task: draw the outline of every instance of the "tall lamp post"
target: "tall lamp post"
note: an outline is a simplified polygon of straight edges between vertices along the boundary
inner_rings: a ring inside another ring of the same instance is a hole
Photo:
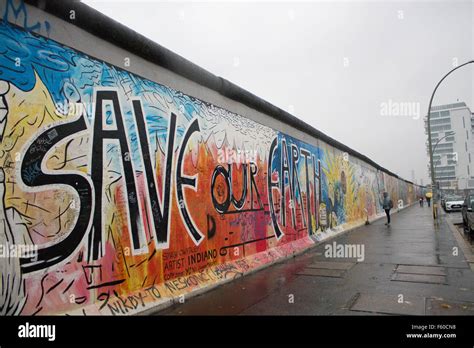
[[[427,118],[428,132],[429,148],[430,162],[431,176],[431,180],[433,200],[433,218],[437,220],[437,200],[436,202],[437,197],[436,188],[434,168],[433,155],[432,145],[431,130],[431,108],[435,93],[440,85],[446,78],[448,76],[453,72],[458,69],[464,66],[469,64],[474,63],[474,59],[460,65],[451,70],[445,75],[443,77],[437,84],[433,91],[429,102]]]
[[[444,136],[438,140],[435,144],[433,148],[433,153],[435,152],[436,148],[440,142],[442,140],[447,137],[455,134],[455,132],[453,131],[452,131],[445,133],[445,136]]]

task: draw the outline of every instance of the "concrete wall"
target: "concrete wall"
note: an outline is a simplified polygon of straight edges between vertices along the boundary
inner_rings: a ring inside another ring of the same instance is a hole
[[[1,282],[0,313],[4,315],[59,314],[132,314],[171,303],[295,254],[348,229],[382,215],[381,193],[388,191],[397,209],[413,203],[422,189],[269,115],[229,98],[92,35],[67,21],[59,18],[18,1],[0,0],[0,136],[0,243],[4,257],[0,259]]]

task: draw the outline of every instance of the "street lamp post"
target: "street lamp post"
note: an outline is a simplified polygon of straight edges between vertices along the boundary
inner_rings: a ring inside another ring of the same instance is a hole
[[[435,152],[436,148],[440,142],[442,140],[447,137],[455,134],[455,132],[454,131],[450,131],[445,134],[445,136],[444,136],[437,141],[433,148],[433,153]]]
[[[427,118],[428,131],[429,151],[430,158],[431,178],[432,189],[433,199],[433,218],[437,220],[437,208],[436,199],[437,197],[436,192],[434,168],[433,155],[432,145],[431,130],[431,108],[435,93],[440,85],[444,80],[448,76],[453,72],[458,69],[464,66],[469,64],[474,63],[474,59],[463,64],[458,66],[451,70],[445,75],[443,77],[437,84],[433,91],[429,102]]]

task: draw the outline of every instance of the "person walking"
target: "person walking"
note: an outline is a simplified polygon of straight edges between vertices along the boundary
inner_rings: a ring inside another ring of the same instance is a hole
[[[421,196],[419,200],[420,207],[423,207],[424,203],[424,200],[422,196]]]
[[[382,205],[387,217],[387,222],[384,224],[388,226],[390,225],[390,211],[393,207],[393,203],[389,196],[387,192],[383,192],[383,203]]]
[[[427,204],[429,208],[430,206],[430,205],[432,194],[431,192],[427,192],[425,196],[426,196]]]

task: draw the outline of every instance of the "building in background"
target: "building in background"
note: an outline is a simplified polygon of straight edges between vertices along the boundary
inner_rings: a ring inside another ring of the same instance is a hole
[[[435,178],[438,183],[440,189],[453,191],[469,189],[474,189],[474,115],[464,101],[450,104],[431,107],[431,130]],[[425,116],[425,134],[428,135],[427,123],[427,119]],[[429,155],[429,144],[427,140],[427,151]]]

